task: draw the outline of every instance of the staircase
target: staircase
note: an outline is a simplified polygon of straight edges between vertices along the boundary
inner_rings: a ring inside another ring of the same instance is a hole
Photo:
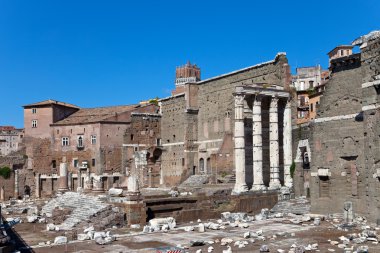
[[[98,197],[80,194],[75,192],[67,192],[51,200],[43,207],[41,213],[44,214],[52,214],[53,210],[57,207],[69,208],[73,210],[69,217],[61,224],[57,226],[62,230],[70,230],[76,225],[83,221],[88,220],[92,216],[107,209],[110,206],[100,201]]]
[[[308,199],[304,198],[295,198],[297,199],[293,199],[285,201],[281,201],[276,204],[271,210],[272,213],[278,212],[285,213],[291,213],[295,214],[300,215],[306,214],[310,212],[310,203]]]
[[[194,187],[201,186],[208,183],[209,181],[209,175],[193,175],[189,177],[179,186],[182,187]]]

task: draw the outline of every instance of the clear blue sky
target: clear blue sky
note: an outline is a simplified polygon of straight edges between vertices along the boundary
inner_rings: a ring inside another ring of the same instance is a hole
[[[319,64],[327,68],[327,52],[337,45],[349,43],[358,36],[380,28],[380,0],[349,1],[332,0],[308,1],[252,1],[221,1],[177,1],[132,1],[60,0],[38,1],[0,0],[0,125],[12,125],[23,127],[22,105],[51,98],[85,107],[107,106],[133,103],[154,97],[167,97],[174,84],[175,67],[189,60],[201,66],[203,79],[273,59],[278,51],[287,52],[289,62],[293,69],[298,66],[309,66]]]

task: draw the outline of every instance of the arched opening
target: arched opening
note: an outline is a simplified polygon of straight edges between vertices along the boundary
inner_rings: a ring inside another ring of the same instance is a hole
[[[211,174],[211,161],[210,157],[209,158],[208,157],[206,161],[206,165],[207,171],[206,172],[207,174]]]
[[[205,159],[201,158],[199,160],[199,170],[201,174],[204,174],[204,160]]]

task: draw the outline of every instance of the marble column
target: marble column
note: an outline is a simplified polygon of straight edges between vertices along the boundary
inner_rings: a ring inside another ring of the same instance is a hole
[[[255,191],[260,190],[265,190],[266,188],[263,181],[263,164],[262,141],[262,119],[261,115],[262,113],[261,106],[261,102],[263,97],[259,95],[256,95],[253,101],[252,112],[252,131],[253,143],[252,141],[253,147],[253,184],[251,190]]]
[[[279,143],[278,120],[278,103],[279,99],[277,97],[273,96],[271,100],[269,112],[269,123],[270,131],[269,135],[270,143],[270,180],[269,189],[279,189],[281,186],[279,178]]]
[[[19,178],[18,173],[19,175],[17,168],[14,172],[14,181],[15,179],[14,187],[15,185],[14,191],[14,195],[16,196],[13,196],[17,199],[19,196]]]
[[[36,173],[35,180],[36,180],[35,185],[35,189],[36,193],[35,194],[36,198],[41,198],[41,187],[40,174],[38,173]]]
[[[4,186],[2,186],[0,190],[0,200],[3,201],[5,200],[5,195]]]
[[[67,191],[69,190],[68,185],[68,174],[67,163],[60,163],[59,176],[59,182],[58,191]]]
[[[291,115],[291,102],[289,101],[288,100],[284,111],[283,133],[283,142],[284,164],[284,182],[285,186],[291,188],[293,185],[293,180],[290,174],[290,169],[292,162],[292,136]]]
[[[235,163],[236,177],[236,181],[235,186],[233,190],[233,194],[237,194],[248,191],[248,188],[246,183],[245,172],[245,155],[244,122],[244,94],[238,93],[235,96],[235,120],[234,139]]]
[[[73,183],[73,174],[74,173],[70,172],[68,174],[68,187],[70,191],[73,191],[73,185],[72,187]]]
[[[79,188],[83,189],[82,180],[82,174],[81,169],[79,169],[77,175],[78,185],[77,183],[78,187]],[[77,191],[79,190],[77,189],[76,189]]]

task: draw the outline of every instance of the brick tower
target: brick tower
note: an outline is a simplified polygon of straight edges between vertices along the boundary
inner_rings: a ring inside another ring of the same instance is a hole
[[[176,68],[176,76],[175,83],[176,87],[184,85],[185,83],[192,82],[196,82],[201,80],[201,74],[200,69],[196,64],[192,65],[189,60],[185,65]]]

